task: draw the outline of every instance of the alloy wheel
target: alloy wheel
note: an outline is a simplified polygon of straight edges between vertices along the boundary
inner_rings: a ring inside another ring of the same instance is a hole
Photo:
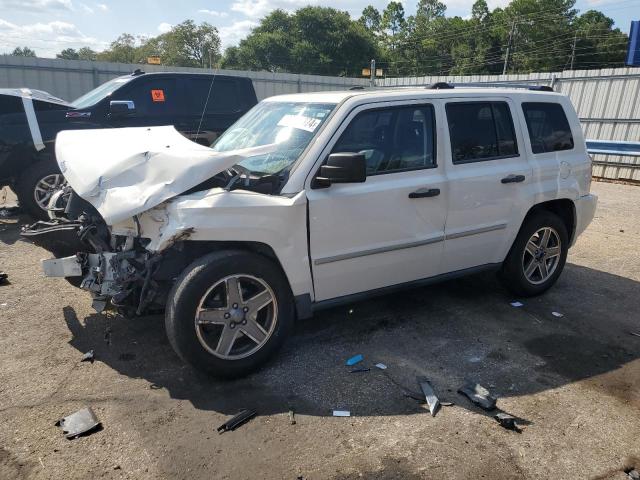
[[[559,265],[562,248],[560,237],[557,231],[551,227],[543,227],[536,231],[527,242],[522,258],[522,267],[525,276],[530,283],[538,285],[543,283],[549,279],[554,273]]]
[[[247,357],[255,353],[266,344],[275,329],[277,321],[277,303],[275,295],[270,286],[263,280],[247,274],[236,274],[224,278],[215,283],[203,296],[196,311],[195,320],[196,334],[202,346],[210,353],[221,359],[235,360]]]
[[[35,186],[34,191],[34,198],[37,205],[43,210],[47,211],[49,202],[52,195],[66,184],[66,180],[62,174],[50,174],[39,180]]]

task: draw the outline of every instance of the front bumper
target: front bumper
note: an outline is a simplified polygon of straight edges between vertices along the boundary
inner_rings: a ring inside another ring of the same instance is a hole
[[[579,235],[581,235],[591,222],[593,220],[596,210],[598,197],[594,194],[589,194],[580,197],[575,201],[576,217],[576,227],[574,235],[572,239],[572,245],[574,244]]]

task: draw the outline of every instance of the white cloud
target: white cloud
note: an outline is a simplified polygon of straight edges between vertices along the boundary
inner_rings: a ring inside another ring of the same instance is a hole
[[[53,57],[63,49],[68,48],[80,48],[87,45],[95,50],[103,50],[108,44],[90,36],[84,34],[73,24],[61,21],[54,21],[46,23],[36,23],[19,25],[0,19],[0,52],[9,53],[18,46],[27,46],[34,50],[39,57]]]
[[[219,33],[221,41],[221,45],[222,49],[235,45],[241,40],[247,36],[252,29],[258,26],[258,22],[253,20],[244,20],[235,22],[231,25],[219,28]]]
[[[4,9],[23,10],[38,13],[43,10],[66,10],[70,11],[74,9],[71,0],[0,0],[0,8]]]
[[[202,13],[208,15],[219,18],[223,18],[228,17],[228,13],[223,11],[218,11],[205,9],[202,9],[198,10],[198,13]]]
[[[106,12],[110,9],[109,8],[106,4],[98,3],[100,4],[96,4],[97,8],[104,12]]]
[[[81,3],[79,4],[82,11],[87,14],[93,14],[94,12],[94,10],[90,7],[87,5],[83,3]]]
[[[270,12],[276,9],[282,9],[286,11],[293,11],[305,6],[319,4],[321,0],[236,0],[231,5],[230,10],[241,13],[251,18],[259,18],[263,17]],[[340,9],[344,8],[341,6],[336,6],[336,8]]]
[[[158,25],[157,30],[161,33],[166,33],[170,31],[172,29],[173,25],[165,22],[163,22]]]

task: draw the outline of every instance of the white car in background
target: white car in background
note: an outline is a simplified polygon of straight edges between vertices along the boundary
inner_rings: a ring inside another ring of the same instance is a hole
[[[563,270],[568,250],[594,217],[596,197],[590,193],[591,167],[579,121],[568,98],[544,88],[459,88],[440,84],[436,87],[313,93],[271,97],[258,104],[208,148],[189,141],[171,127],[61,132],[57,139],[57,158],[83,214],[70,223],[87,246],[84,253],[43,262],[46,275],[78,277],[78,284],[91,292],[99,309],[110,303],[128,315],[164,308],[168,338],[179,356],[195,367],[218,376],[241,376],[261,366],[290,333],[296,317],[310,317],[317,309],[485,270],[495,269],[511,291],[520,296],[540,295],[554,284]]]

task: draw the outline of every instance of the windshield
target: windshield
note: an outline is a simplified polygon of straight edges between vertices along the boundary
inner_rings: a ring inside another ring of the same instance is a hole
[[[75,100],[71,105],[77,109],[87,108],[95,104],[112,93],[131,80],[133,77],[127,76],[129,77],[121,77],[113,79],[101,85]]]
[[[266,154],[253,156],[242,161],[237,165],[255,174],[261,174],[265,175],[277,173],[292,165],[308,145],[326,119],[334,108],[336,104],[301,103],[294,102],[263,102],[257,105],[225,132],[212,146],[213,151],[222,152],[274,144],[274,151]]]

